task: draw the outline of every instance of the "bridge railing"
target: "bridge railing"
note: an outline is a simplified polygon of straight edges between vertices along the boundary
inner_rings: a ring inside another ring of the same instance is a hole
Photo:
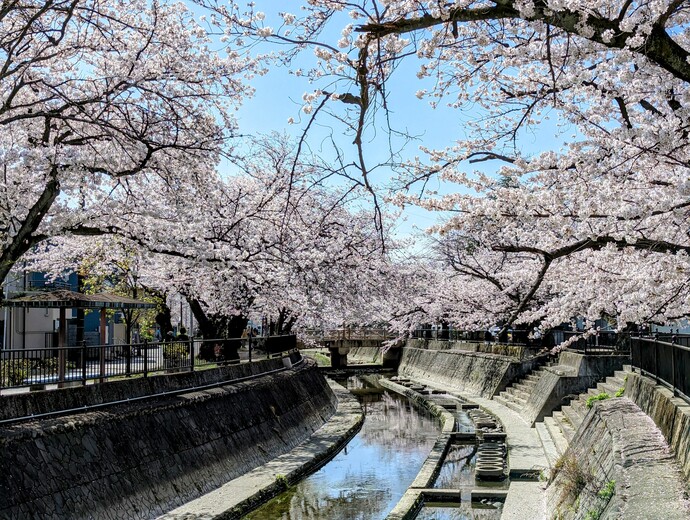
[[[346,327],[342,328],[305,330],[300,334],[304,338],[315,342],[341,340],[386,340],[394,338],[398,336],[384,328],[352,327]]]
[[[140,375],[146,377],[155,373],[168,372],[193,371],[200,368],[250,361],[254,358],[290,351],[296,348],[296,339],[294,335],[245,338],[191,339],[112,345],[89,345],[28,349],[6,349],[0,351],[0,389],[16,388],[57,383],[80,382],[84,385],[91,380],[103,381],[108,378]]]
[[[641,373],[654,379],[659,384],[663,385],[672,390],[674,394],[690,402],[690,348],[687,344],[679,344],[675,342],[661,341],[656,338],[631,337],[631,345],[632,367]]]

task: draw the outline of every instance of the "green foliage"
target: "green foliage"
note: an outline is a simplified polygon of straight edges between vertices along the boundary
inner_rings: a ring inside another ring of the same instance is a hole
[[[625,391],[625,387],[623,386],[618,389],[619,390],[615,393],[615,397],[617,397],[618,398],[623,396]]]
[[[177,367],[181,366],[183,361],[187,359],[189,355],[187,343],[177,342],[163,344],[163,357],[165,361],[166,367]]]
[[[592,509],[589,509],[585,516],[585,520],[599,520],[600,516],[600,512],[596,510]]]
[[[329,357],[325,355],[318,353],[314,353],[313,356],[319,366],[329,366],[331,365],[331,361]]]
[[[286,476],[281,474],[277,474],[275,479],[276,483],[280,488],[284,490],[288,488],[289,485],[288,480]]]
[[[599,497],[605,500],[609,500],[615,493],[615,480],[609,480],[604,486],[598,493]]]
[[[0,379],[2,387],[15,386],[20,385],[30,376],[33,362],[30,360],[25,359],[23,360],[4,360],[0,361]]]
[[[592,408],[592,407],[596,401],[600,401],[605,400],[610,398],[609,394],[605,392],[600,393],[600,394],[587,398],[586,405],[588,409]]]

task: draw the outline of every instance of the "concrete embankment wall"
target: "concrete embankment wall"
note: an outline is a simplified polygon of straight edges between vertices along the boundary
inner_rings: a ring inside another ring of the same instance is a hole
[[[117,405],[101,410],[0,428],[0,518],[152,518],[214,489],[226,482],[290,450],[321,426],[336,410],[336,397],[310,361],[296,368],[267,375],[248,381],[205,390],[155,398],[137,403]]]
[[[501,391],[511,382],[527,373],[542,361],[539,357],[524,361],[518,361],[513,358],[489,354],[463,351],[443,350],[429,350],[406,347],[402,349],[402,356],[399,368],[399,373],[424,382],[441,384],[455,390],[466,392],[483,397],[489,398]]]
[[[666,388],[655,384],[654,380],[636,373],[628,373],[625,388],[625,395],[635,402],[655,423],[660,429],[674,453],[686,479],[690,482],[690,405],[679,397],[674,397],[672,392]]]
[[[650,418],[628,398],[615,398],[596,403],[579,428],[568,449],[554,469],[555,477],[548,489],[548,508],[553,517],[565,520],[598,519],[633,519],[652,518],[680,520],[688,518],[687,504],[684,499],[685,487],[682,475],[661,433]]]
[[[253,376],[284,367],[281,357],[252,362],[192,372],[183,372],[161,376],[143,377],[123,379],[97,384],[52,390],[8,395],[0,397],[0,420],[43,414],[63,410],[70,410],[168,392],[170,392]],[[293,363],[302,358],[298,352],[289,355]]]
[[[379,346],[353,346],[349,351],[347,356],[348,360],[348,363],[379,364],[382,362],[381,349]]]

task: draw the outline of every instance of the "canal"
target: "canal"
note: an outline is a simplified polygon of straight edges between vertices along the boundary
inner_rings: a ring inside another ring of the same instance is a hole
[[[375,376],[353,376],[341,382],[361,401],[365,417],[362,428],[336,457],[316,472],[245,517],[254,520],[278,519],[282,520],[333,519],[372,520],[385,518],[397,503],[414,479],[433,446],[440,431],[439,421],[426,412],[414,408],[407,398],[388,391],[377,385]]]

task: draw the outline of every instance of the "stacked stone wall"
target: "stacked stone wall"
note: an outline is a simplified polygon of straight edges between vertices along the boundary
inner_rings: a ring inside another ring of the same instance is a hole
[[[490,398],[504,389],[509,384],[537,366],[543,360],[536,358],[521,362],[509,357],[489,354],[447,350],[429,350],[407,347],[402,349],[402,357],[398,372],[423,382],[440,384],[456,390],[465,392],[483,397]]]
[[[300,368],[264,376],[250,381],[129,404],[115,405],[103,410],[0,428],[0,518],[152,518],[214,489],[226,482],[290,450],[321,426],[336,410],[336,398],[313,364],[308,362]]]

